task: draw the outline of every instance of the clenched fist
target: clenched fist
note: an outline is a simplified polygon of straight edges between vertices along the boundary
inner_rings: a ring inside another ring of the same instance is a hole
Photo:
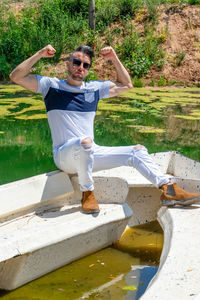
[[[42,58],[43,57],[47,57],[45,58],[49,57],[53,57],[56,51],[51,45],[47,45],[47,46],[40,50],[39,52]]]
[[[111,61],[117,58],[117,56],[113,48],[109,46],[107,47],[106,47],[102,49],[101,50],[100,52],[103,57],[107,60],[111,60]]]

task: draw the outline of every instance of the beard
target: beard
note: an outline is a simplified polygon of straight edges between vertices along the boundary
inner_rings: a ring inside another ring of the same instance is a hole
[[[85,77],[86,76],[82,76],[74,75],[73,73],[70,69],[69,67],[68,69],[68,74],[73,80],[78,81],[83,81]]]

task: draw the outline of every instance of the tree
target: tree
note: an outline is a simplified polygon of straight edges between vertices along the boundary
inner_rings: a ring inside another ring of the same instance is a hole
[[[92,30],[95,30],[95,0],[89,0],[89,25]]]

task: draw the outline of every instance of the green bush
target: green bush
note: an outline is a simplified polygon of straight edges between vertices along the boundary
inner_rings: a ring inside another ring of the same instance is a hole
[[[8,6],[4,5],[5,1],[2,2],[0,13],[0,79],[7,80],[11,70],[21,62],[48,44],[52,44],[56,51],[55,57],[48,61],[57,62],[62,52],[70,52],[81,43],[88,44],[97,49],[101,48],[102,43],[114,44],[114,46],[118,51],[123,62],[129,70],[132,75],[138,78],[146,75],[152,65],[156,66],[157,70],[161,70],[164,63],[163,55],[159,44],[165,40],[166,36],[166,32],[157,37],[155,35],[154,26],[157,14],[157,9],[160,4],[172,2],[181,3],[199,4],[200,0],[99,0],[95,0],[96,6],[96,32],[92,32],[89,28],[88,23],[88,5],[89,1],[83,0],[34,0],[34,6],[32,1],[25,1],[26,5],[19,14],[15,15],[8,10]],[[147,7],[149,16],[146,20],[146,24],[151,23],[151,30],[145,24],[145,31],[138,34],[132,24],[132,18],[141,7]],[[174,59],[174,65],[179,66],[184,58],[185,53],[178,53]],[[108,30],[108,26],[115,21],[120,25]],[[37,68],[41,70],[45,60],[38,62]],[[118,36],[123,37],[122,43],[117,41]],[[104,33],[104,39],[101,38]]]
[[[96,1],[96,29],[97,31],[101,31],[105,29],[110,23],[115,21],[115,20],[119,19],[120,15],[120,11],[118,6],[115,4],[115,0],[102,0],[100,1]]]
[[[188,0],[188,3],[191,5],[200,5],[200,0]]]
[[[149,16],[149,18],[154,24],[156,20],[157,20],[158,8],[158,7],[160,3],[160,0],[144,0],[146,6],[148,10]]]
[[[64,50],[67,49],[70,51],[79,44],[84,28],[87,28],[88,24],[87,18],[83,17],[83,10],[80,15],[81,6],[77,5],[79,4],[85,7],[83,1],[71,0],[72,1],[56,0],[44,0],[42,3],[35,6],[26,6],[16,18],[11,12],[6,14],[1,13],[0,18],[0,53],[1,59],[0,76],[5,79],[8,78],[10,72],[14,67],[27,58],[34,54],[34,53],[48,44],[52,44],[55,49],[56,47],[56,53],[52,61],[57,61]],[[73,8],[74,10],[73,18],[72,15],[71,17]],[[41,64],[42,62],[37,63]]]
[[[165,77],[164,76],[160,76],[160,78],[158,80],[158,86],[166,86],[167,85],[167,81]]]
[[[152,31],[147,29],[144,34],[146,35],[144,36],[134,31],[132,35],[124,38],[122,45],[118,48],[121,54],[121,58],[128,69],[133,76],[137,76],[138,78],[142,77],[147,74],[150,68],[154,63],[162,58],[163,54],[159,47],[159,43],[157,38]]]
[[[183,52],[179,52],[174,56],[174,60],[173,63],[174,67],[180,66],[182,61],[183,61],[185,57],[185,53]]]
[[[85,77],[85,81],[96,80],[98,80],[98,78],[95,72],[91,70],[90,70],[86,78]]]
[[[143,87],[143,84],[141,80],[136,76],[135,76],[133,80],[133,86],[136,87]]]
[[[118,1],[118,6],[120,11],[120,15],[123,16],[128,16],[126,15],[134,16],[136,14],[137,10],[143,6],[143,0],[120,0],[122,1]]]

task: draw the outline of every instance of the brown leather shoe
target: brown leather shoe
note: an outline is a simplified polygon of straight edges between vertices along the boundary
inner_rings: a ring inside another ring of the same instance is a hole
[[[189,193],[178,187],[177,183],[175,183],[171,185],[164,184],[159,188],[163,190],[163,192],[160,198],[162,202],[162,205],[167,206],[181,205],[185,206],[190,205],[195,203],[200,202],[200,194],[194,193]]]
[[[83,191],[83,196],[81,201],[82,205],[82,211],[85,213],[91,214],[94,213],[99,213],[100,209],[99,211],[99,206],[94,195],[94,191],[85,191],[84,193]]]

